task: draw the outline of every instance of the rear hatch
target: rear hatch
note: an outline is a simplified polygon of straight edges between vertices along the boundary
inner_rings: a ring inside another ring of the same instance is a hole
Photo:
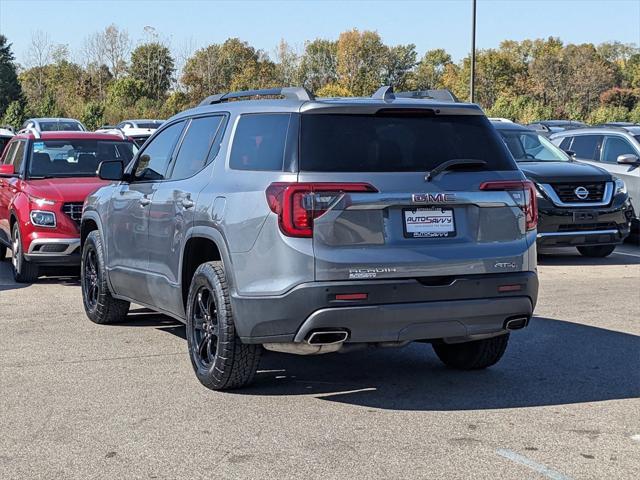
[[[448,276],[529,270],[527,232],[535,229],[535,198],[501,141],[480,110],[473,114],[439,114],[432,110],[398,110],[381,109],[375,114],[304,113],[301,117],[299,160],[299,181],[304,194],[299,197],[300,211],[292,217],[310,225],[315,261],[315,277],[317,281],[355,279],[442,277],[445,284]],[[461,160],[439,174],[433,169],[450,160]]]

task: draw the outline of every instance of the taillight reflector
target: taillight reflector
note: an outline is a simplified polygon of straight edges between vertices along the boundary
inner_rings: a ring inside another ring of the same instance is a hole
[[[369,294],[365,293],[351,293],[349,294],[336,294],[335,296],[335,300],[367,300]]]
[[[514,284],[510,285],[502,285],[498,286],[498,292],[502,293],[506,292],[521,291],[522,289],[522,285],[520,284]]]
[[[313,221],[324,213],[331,204],[332,198],[330,194],[340,195],[345,192],[378,192],[371,184],[361,183],[291,183],[277,182],[271,184],[266,191],[267,202],[271,210],[278,215],[278,221],[281,230],[286,236],[307,238],[313,236]],[[328,195],[320,197],[315,195],[322,192]]]

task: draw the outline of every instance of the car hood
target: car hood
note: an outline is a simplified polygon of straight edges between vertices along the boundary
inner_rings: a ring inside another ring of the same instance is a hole
[[[530,162],[518,162],[518,166],[530,180],[539,183],[587,182],[600,182],[611,181],[612,177],[610,173],[603,169],[592,165],[569,161],[560,161],[556,162],[548,161]]]
[[[27,193],[32,196],[59,202],[84,202],[87,196],[99,188],[109,183],[96,177],[77,177],[74,178],[29,179],[28,184]]]

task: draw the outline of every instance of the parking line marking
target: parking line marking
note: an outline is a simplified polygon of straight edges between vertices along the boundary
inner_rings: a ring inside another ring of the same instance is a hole
[[[629,253],[623,252],[614,251],[613,254],[629,256],[633,257],[640,258],[640,255],[633,254]]]
[[[633,435],[629,438],[632,440],[638,442],[640,442],[640,434],[635,434],[637,435]]]
[[[570,478],[561,473],[551,469],[543,464],[540,464],[528,458],[510,450],[504,449],[495,450],[499,455],[512,461],[528,467],[553,480],[570,480]]]

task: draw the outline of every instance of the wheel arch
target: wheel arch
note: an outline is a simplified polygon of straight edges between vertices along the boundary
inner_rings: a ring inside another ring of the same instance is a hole
[[[102,226],[98,215],[94,212],[89,211],[84,213],[82,217],[81,225],[80,230],[81,236],[81,246],[83,246],[85,241],[87,237],[91,231],[96,230],[102,231]]]
[[[180,279],[183,304],[186,306],[187,299],[192,277],[199,265],[211,261],[221,261],[225,267],[225,273],[230,290],[233,291],[234,287],[234,281],[232,269],[230,267],[232,263],[226,241],[222,234],[217,229],[210,227],[193,227],[187,234],[180,261],[180,269],[181,275]]]

